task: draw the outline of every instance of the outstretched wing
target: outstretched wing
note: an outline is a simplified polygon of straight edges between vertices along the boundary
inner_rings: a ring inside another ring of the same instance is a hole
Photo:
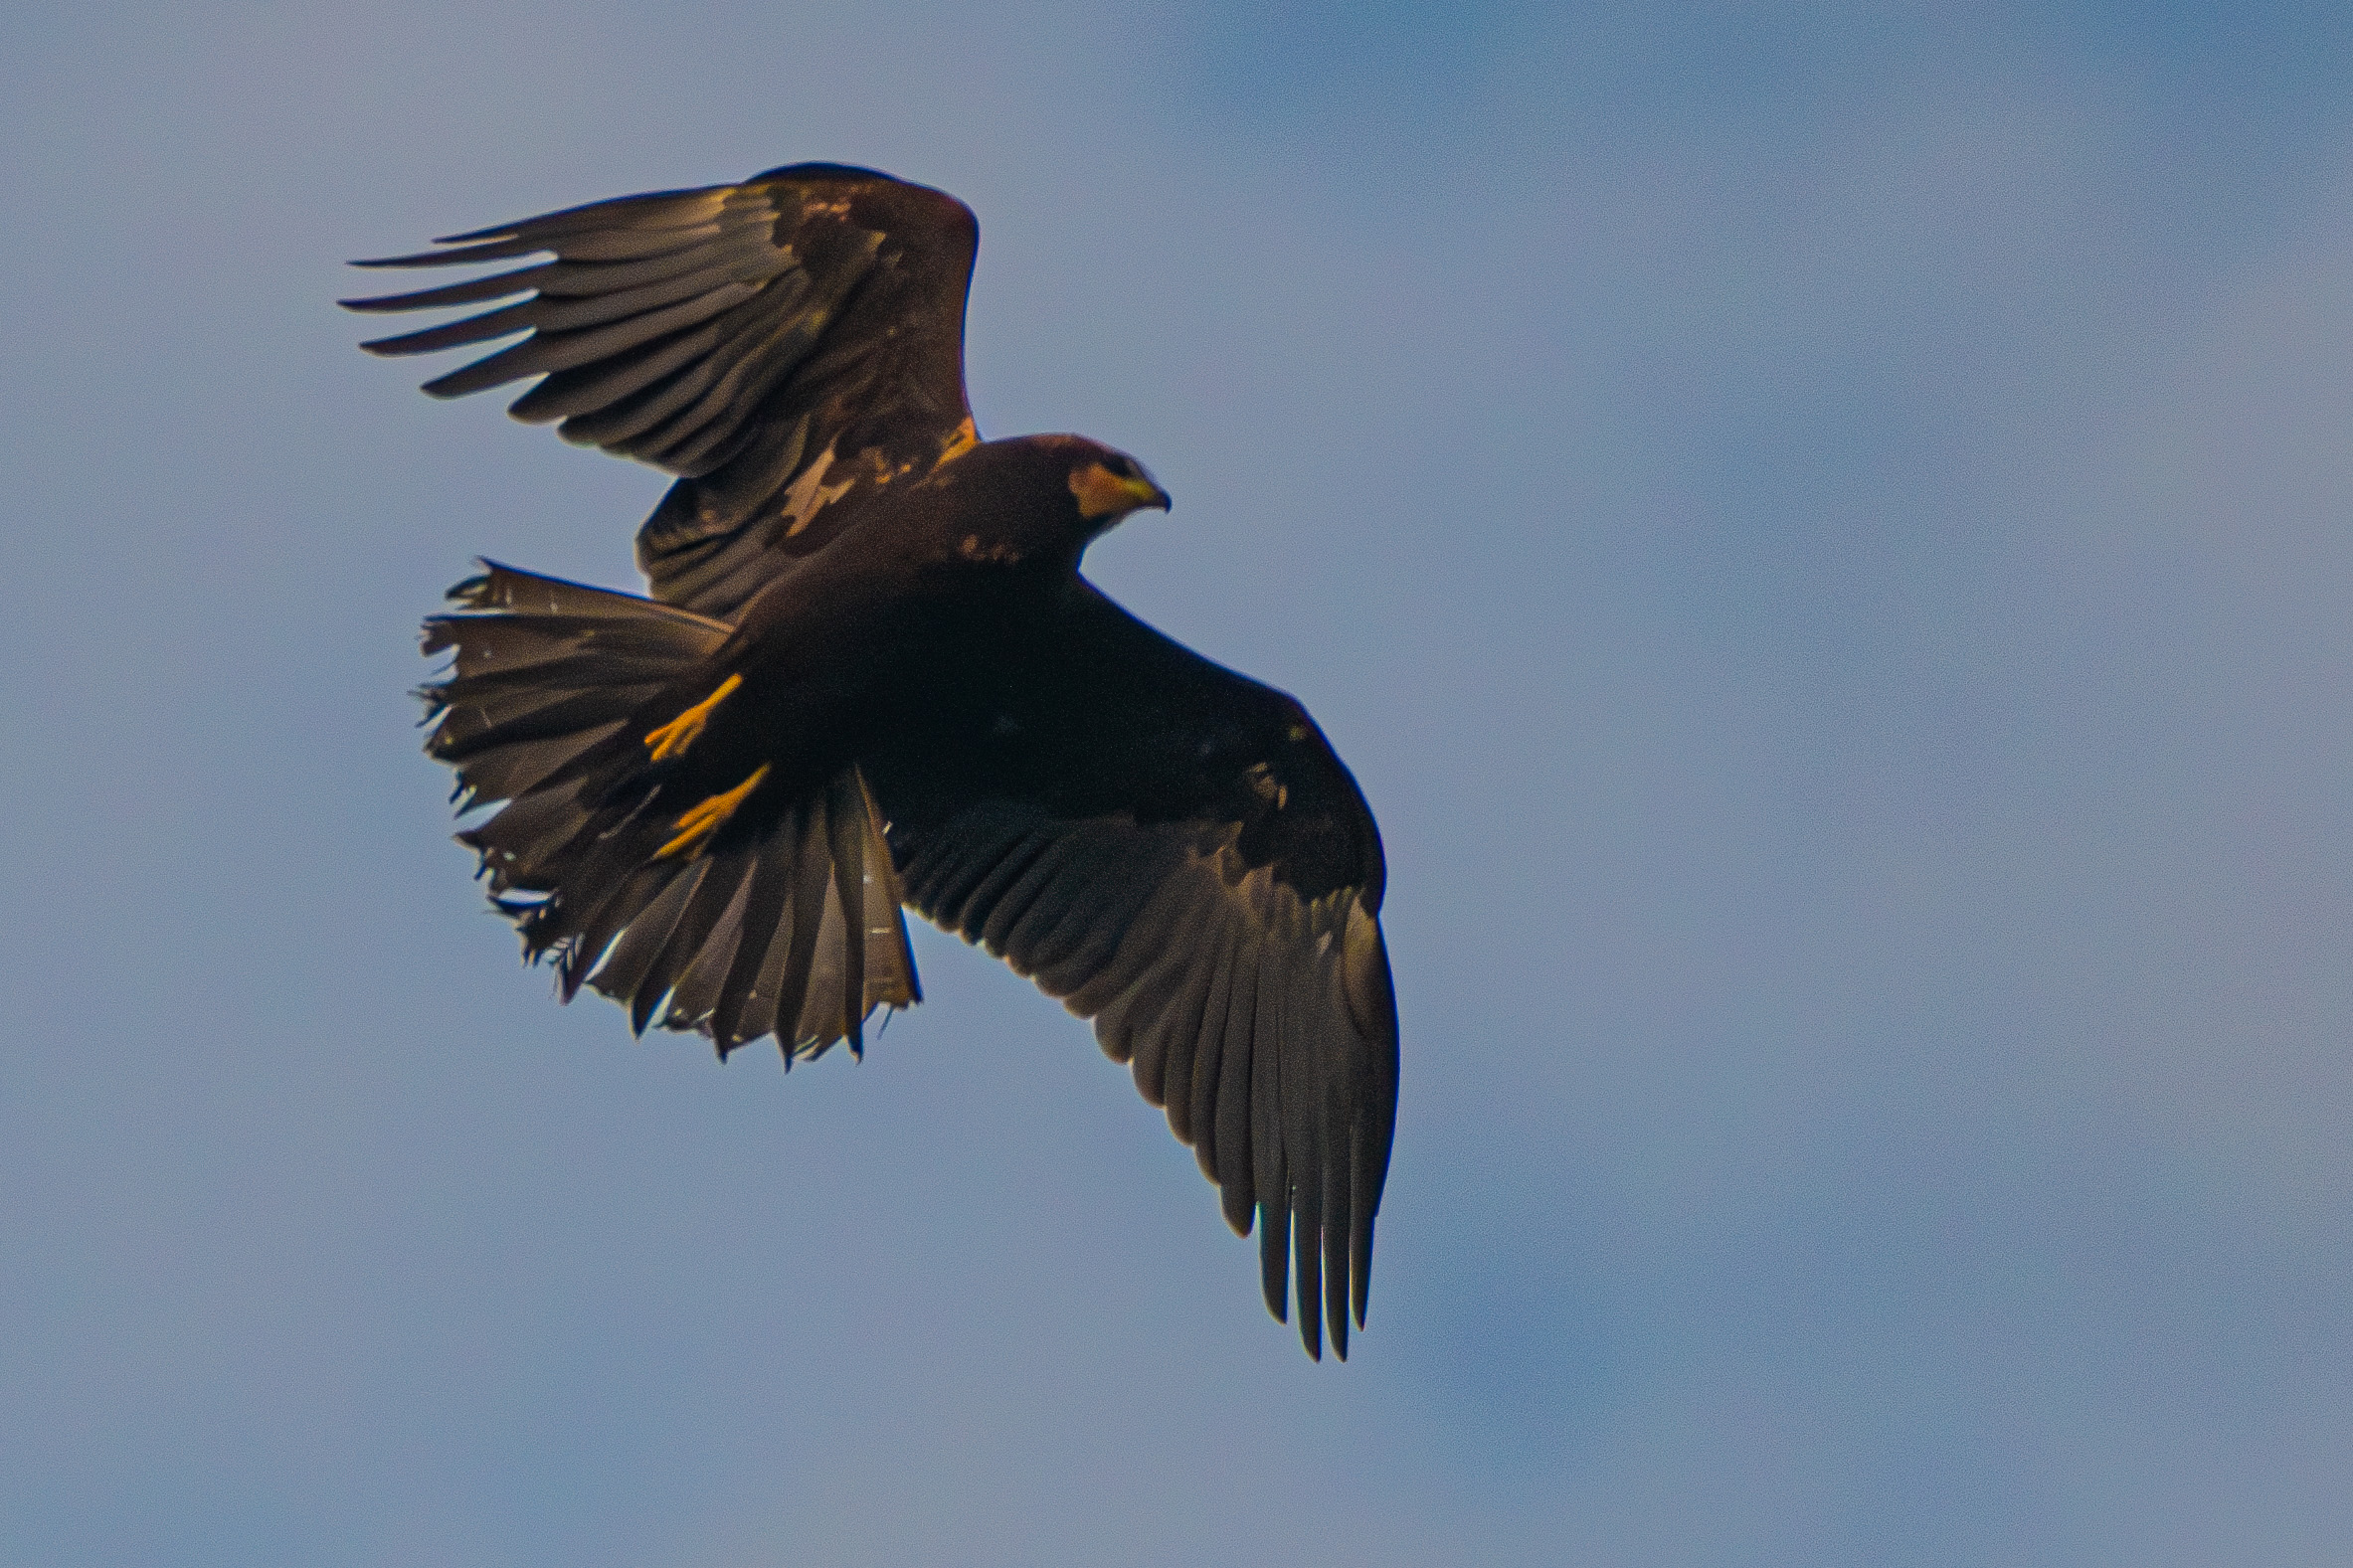
[[[1376,827],[1354,781],[1298,702],[1190,653],[1087,588],[1040,641],[1037,656],[962,673],[953,706],[957,733],[866,760],[910,905],[939,925],[985,947],[1084,1018],[1197,1156],[1238,1234],[1259,1223],[1263,1287],[1270,1311],[1287,1317],[1287,1274],[1295,1274],[1304,1343],[1320,1355],[1320,1318],[1345,1358],[1350,1312],[1362,1325],[1373,1228],[1394,1127],[1397,1020],[1378,915],[1385,876]]]
[[[657,599],[726,619],[792,558],[813,552],[846,526],[860,496],[975,440],[961,372],[963,315],[979,232],[971,211],[951,196],[871,171],[817,163],[774,170],[741,184],[620,198],[448,238],[433,252],[355,263],[378,268],[475,264],[544,255],[553,259],[441,287],[343,302],[364,313],[443,308],[529,296],[463,319],[362,345],[378,355],[413,355],[530,335],[424,386],[435,397],[453,397],[542,376],[509,410],[526,423],[556,422],[564,438],[648,462],[679,478],[637,535],[638,559]]]

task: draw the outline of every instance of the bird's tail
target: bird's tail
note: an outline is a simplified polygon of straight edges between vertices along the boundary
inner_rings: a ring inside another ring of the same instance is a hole
[[[718,695],[692,706],[674,693],[695,690],[694,673],[730,635],[728,624],[646,600],[493,566],[451,591],[455,610],[426,621],[424,651],[453,653],[452,667],[420,693],[430,706],[428,754],[454,768],[461,813],[503,804],[457,837],[479,853],[494,905],[518,926],[527,959],[554,957],[566,1001],[585,983],[627,1006],[639,1033],[648,1023],[709,1034],[721,1052],[773,1033],[789,1062],[846,1038],[855,1052],[872,1008],[909,1005],[920,996],[881,816],[856,768],[845,768],[798,800],[738,813],[769,771],[680,811],[661,786]]]

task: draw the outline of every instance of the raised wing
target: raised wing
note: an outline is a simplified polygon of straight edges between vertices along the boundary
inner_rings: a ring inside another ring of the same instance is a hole
[[[979,232],[971,211],[951,196],[867,170],[807,163],[771,171],[741,184],[620,198],[448,238],[433,252],[356,263],[377,268],[476,264],[544,255],[552,259],[441,287],[342,302],[364,313],[444,308],[528,296],[451,323],[363,344],[372,353],[407,356],[530,335],[424,386],[435,397],[454,397],[541,376],[509,411],[528,423],[555,423],[566,439],[645,461],[680,478],[638,533],[637,557],[657,599],[726,619],[792,558],[811,553],[846,527],[860,496],[975,440],[961,370],[963,316]]]
[[[1350,1314],[1363,1322],[1373,1229],[1394,1127],[1398,1033],[1385,947],[1377,921],[1385,875],[1376,828],[1357,784],[1297,702],[1201,658],[1138,621],[1090,588],[1041,640],[1037,656],[965,673],[952,704],[961,733],[866,760],[909,903],[937,924],[987,948],[1094,1025],[1105,1052],[1124,1063],[1220,1190],[1225,1217],[1239,1234],[1259,1223],[1263,1285],[1269,1310],[1287,1318],[1287,1274],[1296,1274],[1302,1340],[1320,1355],[1320,1318],[1345,1358]]]

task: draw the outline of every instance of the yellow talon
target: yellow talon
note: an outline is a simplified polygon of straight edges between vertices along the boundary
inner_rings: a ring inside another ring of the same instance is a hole
[[[667,858],[695,851],[719,831],[770,773],[771,765],[763,764],[736,787],[704,799],[677,818],[673,825],[681,831],[654,853],[654,859]]]
[[[705,699],[645,736],[644,740],[653,761],[663,761],[686,750],[701,734],[716,707],[743,684],[741,674],[731,674]]]

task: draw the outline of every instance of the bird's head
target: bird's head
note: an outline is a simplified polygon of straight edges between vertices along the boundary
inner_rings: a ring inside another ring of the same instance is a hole
[[[1170,496],[1133,457],[1092,439],[1074,435],[1026,436],[981,444],[942,462],[924,482],[945,492],[948,510],[936,525],[965,559],[1003,565],[1057,560],[1073,569],[1087,545],[1137,509],[1171,507]]]
[[[1098,536],[1135,511],[1148,508],[1171,509],[1171,497],[1134,457],[1084,437],[1071,437],[1066,468],[1066,483],[1087,538]]]

